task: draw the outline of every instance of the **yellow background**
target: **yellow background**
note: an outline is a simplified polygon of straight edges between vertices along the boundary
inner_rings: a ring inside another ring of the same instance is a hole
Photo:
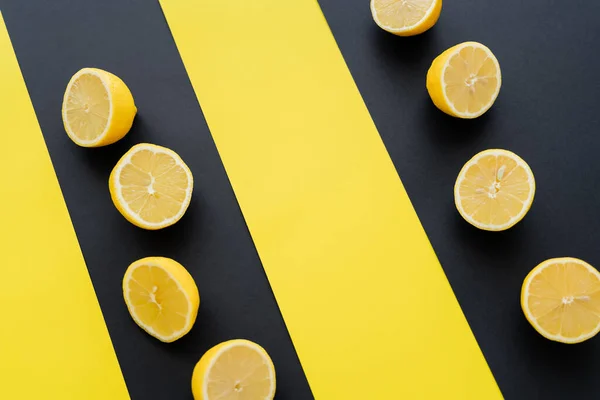
[[[162,0],[162,5],[189,74],[316,399],[492,399],[502,397],[489,370],[414,211],[315,0],[237,0],[225,2]],[[7,322],[0,333],[1,376],[0,399],[34,398],[125,399],[128,395],[73,228],[3,22],[0,22],[0,123],[2,147],[7,150],[0,159],[3,176],[0,210],[4,210],[0,232],[5,263],[0,288],[0,313]]]
[[[501,399],[499,391],[413,209],[407,195],[315,0],[160,1],[219,151],[316,399]]]
[[[4,150],[0,159],[1,182],[0,187],[0,242],[2,246],[2,260],[0,284],[0,314],[2,321],[0,332],[0,399],[7,400],[29,399],[79,399],[117,400],[130,398],[123,378],[57,180],[3,20],[0,13],[0,147]]]

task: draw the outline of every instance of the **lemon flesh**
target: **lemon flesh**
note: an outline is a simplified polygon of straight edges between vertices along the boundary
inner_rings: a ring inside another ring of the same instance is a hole
[[[377,25],[389,32],[401,36],[413,36],[424,32],[434,26],[438,19],[441,11],[442,4],[442,0],[371,0],[371,10],[373,18]]]
[[[589,339],[597,334],[600,330],[600,273],[586,262],[573,258],[558,258],[545,261],[532,270],[525,279],[522,287],[521,298],[521,306],[526,317],[533,327],[542,335],[548,339],[564,343],[578,343]]]
[[[112,199],[116,207],[126,219],[135,225],[142,228],[152,230],[160,229],[174,224],[183,216],[190,203],[193,187],[193,177],[191,171],[179,156],[173,151],[164,147],[148,144],[138,144],[128,151],[115,166],[109,179],[109,187]]]
[[[171,259],[160,257],[148,257],[132,263],[128,268],[123,279],[123,295],[130,314],[136,323],[149,334],[164,342],[172,342],[180,338],[189,332],[195,322],[200,301],[197,287],[192,277],[182,265]]]
[[[465,220],[480,229],[492,231],[500,231],[510,228],[523,219],[533,203],[535,192],[535,182],[533,173],[527,163],[517,155],[509,151],[500,149],[491,149],[479,153],[466,163],[458,175],[454,190],[455,202],[458,211]]]
[[[192,378],[192,390],[195,400],[272,400],[275,394],[276,386],[275,370],[271,359],[265,350],[257,344],[247,340],[237,339],[218,344],[205,353],[195,367]]]
[[[478,117],[485,113],[494,103],[499,93],[502,81],[500,67],[496,58],[489,48],[477,42],[465,42],[448,49],[436,58],[428,71],[426,86],[429,94],[436,107],[448,114],[455,117],[470,119]]]

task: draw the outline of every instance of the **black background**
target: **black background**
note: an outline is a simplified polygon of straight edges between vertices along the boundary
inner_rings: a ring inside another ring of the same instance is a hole
[[[236,338],[247,338],[265,346],[276,366],[278,399],[311,399],[312,395],[212,139],[158,2],[153,0],[68,0],[4,1],[0,5],[65,199],[132,399],[178,400],[191,398],[191,377],[194,365],[205,351],[221,341]],[[112,204],[108,189],[108,176],[119,159],[134,143],[148,142],[166,146],[178,152],[194,174],[195,186],[190,207],[182,220],[172,227],[158,231],[144,231],[127,222]],[[171,257],[183,264],[194,277],[200,293],[201,303],[196,324],[187,336],[171,344],[164,344],[144,333],[132,320],[123,301],[121,281],[127,267],[132,261],[151,255]],[[79,68],[92,66],[108,70],[122,78],[133,93],[138,111],[132,130],[122,141],[104,148],[84,150],[72,143],[64,131],[60,113],[63,93],[70,78]]]
[[[600,337],[578,345],[566,345],[548,341],[537,334],[521,314],[519,299],[522,280],[532,268],[547,258],[569,256],[580,258],[600,268],[600,197],[599,182],[600,118],[600,3],[587,0],[558,1],[550,0],[461,0],[444,2],[440,19],[434,28],[422,35],[410,38],[396,37],[379,29],[372,20],[367,0],[319,0],[323,11],[380,133],[502,392],[507,399],[600,399]],[[463,221],[454,208],[453,186],[461,166],[476,153],[487,148],[503,148],[514,151],[528,162],[535,175],[537,187],[536,197],[528,216],[515,227],[502,233],[482,232]],[[496,103],[487,114],[474,121],[459,120],[446,116],[432,105],[425,88],[426,73],[433,59],[448,47],[469,40],[485,43],[499,59],[503,77],[503,85]]]
[[[529,326],[519,309],[520,283],[531,268],[549,257],[574,256],[600,267],[600,192],[596,188],[600,170],[596,154],[600,146],[598,101],[600,61],[600,3],[587,0],[556,1],[552,0],[463,0],[444,3],[440,20],[432,30],[415,38],[399,38],[380,30],[372,21],[367,0],[319,0],[325,16],[504,396],[508,399],[600,399],[600,338],[569,346],[546,341]],[[278,399],[306,399],[312,397],[196,99],[159,6],[155,0],[27,0],[0,0],[0,4],[38,117],[131,395],[135,399],[190,399],[189,381],[194,363],[204,351],[221,340],[244,336],[263,344],[274,358],[278,375]],[[112,166],[131,145],[144,141],[165,145],[179,152],[194,173],[196,186],[189,211],[179,224],[162,231],[149,233],[129,225],[112,206],[106,183]],[[480,150],[496,147],[510,149],[525,159],[533,169],[537,184],[536,200],[528,216],[514,228],[501,234],[479,231],[465,223],[454,210],[452,188],[461,165]],[[187,267],[196,278],[202,298],[197,325],[187,337],[167,346],[142,333],[132,322],[122,301],[120,282],[126,266],[134,260],[151,254],[171,256]],[[60,115],[61,98],[70,76],[84,65],[104,68],[123,78],[134,94],[139,111],[133,129],[123,141],[103,149],[89,150],[75,147],[63,131]],[[503,85],[497,102],[487,114],[474,121],[460,121],[444,115],[431,104],[425,89],[425,74],[433,58],[447,48],[468,39],[484,43],[497,55],[503,74]]]

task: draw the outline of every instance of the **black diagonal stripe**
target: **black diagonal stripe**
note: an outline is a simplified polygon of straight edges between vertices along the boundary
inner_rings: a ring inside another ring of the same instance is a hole
[[[600,176],[597,152],[600,147],[598,124],[600,55],[594,50],[600,42],[600,2],[577,0],[557,9],[546,0],[508,1],[478,0],[444,1],[440,20],[432,30],[420,36],[409,38],[396,37],[379,29],[372,19],[368,0],[319,0],[327,20],[464,312],[502,392],[509,399],[585,399],[600,398],[600,388],[596,382],[600,373],[600,337],[578,346],[566,346],[550,342],[538,335],[525,320],[519,306],[521,284],[527,273],[544,259],[562,256],[580,257],[600,269],[598,246],[600,240],[600,192],[595,184]],[[453,203],[453,186],[461,166],[479,150],[498,147],[509,149],[523,157],[533,169],[537,184],[536,198],[528,216],[514,228],[501,234],[486,233],[471,227],[458,216]],[[487,114],[475,121],[460,121],[447,116],[433,106],[426,92],[425,77],[432,60],[448,47],[469,40],[479,41],[490,47],[500,61],[503,77],[503,85],[497,102]]]
[[[203,116],[158,3],[150,0],[68,0],[1,1],[3,14],[75,228],[132,399],[191,399],[190,380],[193,367],[203,353],[217,342],[239,337],[251,339],[263,345],[270,353],[276,366],[279,399],[311,399],[312,395],[239,209]],[[195,187],[191,205],[185,217],[174,227],[156,232],[144,231],[128,223],[115,209],[110,199],[107,185],[109,173],[120,156],[134,144],[140,142],[150,142],[170,147],[179,153],[194,173]],[[129,316],[122,299],[121,280],[127,266],[134,260],[148,255],[161,255],[174,258],[187,267],[196,279],[201,295],[201,306],[196,325],[188,336],[173,344],[162,344],[138,329]],[[68,138],[63,129],[60,112],[63,92],[71,75],[84,66],[98,67],[115,73],[127,83],[135,97],[138,113],[131,132],[120,142],[107,148],[91,149],[78,148]]]

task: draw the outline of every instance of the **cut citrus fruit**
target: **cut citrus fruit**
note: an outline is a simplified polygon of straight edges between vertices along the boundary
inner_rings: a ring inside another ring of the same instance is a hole
[[[112,199],[116,207],[126,219],[135,225],[142,228],[152,230],[160,229],[174,224],[183,216],[190,203],[193,187],[193,177],[191,171],[179,156],[173,151],[163,147],[150,144],[139,144],[132,147],[119,161],[114,168],[109,179],[109,187]]]
[[[98,147],[114,143],[124,137],[130,129],[137,111],[131,92],[122,80],[116,76],[104,70],[93,68],[83,68],[73,76],[67,86],[64,96],[62,107],[62,115],[64,127],[69,137],[77,144],[84,147]]]
[[[507,150],[491,149],[480,152],[465,164],[459,174],[454,189],[455,204],[462,217],[477,228],[490,231],[501,231],[512,227],[524,217],[532,205],[536,188],[533,174],[527,163],[517,155]]]
[[[501,73],[499,64],[493,53],[485,45],[475,42],[464,42],[446,50],[434,60],[427,74],[426,86],[432,100],[439,109],[452,116],[462,118],[475,118],[486,112],[494,103],[499,93],[501,85]]]
[[[521,305],[526,318],[539,333],[548,339],[564,343],[579,343],[592,337],[600,331],[600,273],[589,264],[579,259],[567,257],[551,259],[545,261],[533,269],[524,280],[521,293]]]
[[[154,337],[164,342],[172,342],[180,338],[189,332],[195,322],[200,302],[198,290],[193,278],[183,266],[172,259],[160,257],[148,257],[132,263],[128,268],[123,279],[123,293],[126,305],[133,319],[141,328]]]
[[[413,36],[424,32],[433,27],[439,18],[442,6],[442,0],[371,0],[370,6],[373,18],[377,25],[388,32],[401,36]]]
[[[247,340],[237,339],[218,344],[205,353],[194,368],[192,379],[192,391],[195,400],[270,400],[274,398],[276,388],[275,369],[271,359],[265,350],[257,344]]]

